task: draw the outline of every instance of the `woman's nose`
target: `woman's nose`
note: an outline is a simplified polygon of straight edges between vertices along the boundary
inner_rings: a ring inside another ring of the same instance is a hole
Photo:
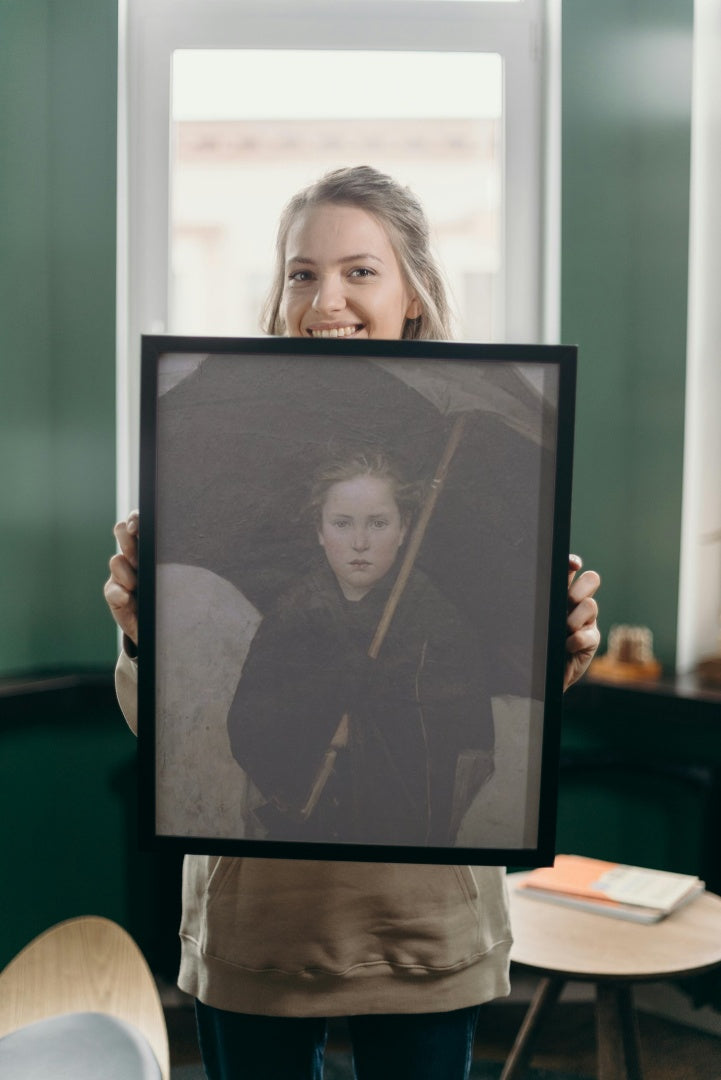
[[[313,303],[314,309],[322,314],[329,314],[341,310],[345,305],[345,299],[341,282],[336,275],[327,275],[319,279]]]

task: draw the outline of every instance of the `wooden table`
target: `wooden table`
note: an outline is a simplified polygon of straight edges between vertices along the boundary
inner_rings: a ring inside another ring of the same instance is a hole
[[[567,981],[594,982],[596,989],[596,1020],[599,1080],[642,1080],[637,1027],[632,998],[632,984],[699,974],[721,965],[721,898],[708,891],[660,922],[648,925],[599,915],[525,897],[515,887],[525,874],[508,874],[514,944],[510,959],[542,976],[503,1071],[500,1080],[520,1080],[531,1058],[536,1033]]]

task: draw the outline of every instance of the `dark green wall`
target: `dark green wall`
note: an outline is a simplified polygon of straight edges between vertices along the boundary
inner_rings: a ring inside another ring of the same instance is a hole
[[[721,809],[721,731],[718,723],[721,700],[698,696],[663,684],[652,694],[631,685],[581,682],[566,694],[564,703],[563,744],[557,836],[557,850],[680,872],[699,874],[714,892],[721,890],[721,850],[718,843],[718,822]]]
[[[172,980],[176,973],[178,945],[180,861],[178,856],[139,851],[136,740],[121,719],[110,672],[10,686],[7,682],[0,686],[0,812],[5,885],[0,904],[0,969],[32,938],[59,920],[92,913],[114,919],[130,931],[154,968]]]
[[[568,0],[563,6],[562,341],[579,345],[579,377],[572,544],[603,577],[601,626],[605,633],[613,623],[645,624],[653,629],[657,656],[670,668],[675,656],[683,442],[689,189],[692,0]]]
[[[115,212],[117,36],[117,0],[0,0],[0,147],[0,339],[1,345],[0,469],[0,564],[3,568],[0,632],[0,675],[59,666],[84,667],[111,664],[116,639],[102,599],[101,586],[113,542],[110,530],[114,518]]]
[[[0,677],[59,668],[107,670],[105,691],[55,694],[39,688],[0,697],[0,820],[6,884],[3,897],[0,966],[33,936],[53,922],[72,915],[95,913],[114,918],[143,936],[143,915],[138,906],[151,907],[153,888],[143,884],[133,829],[135,741],[120,718],[109,677],[117,639],[102,597],[115,513],[115,208],[117,40],[117,0],[0,0],[0,553]]]

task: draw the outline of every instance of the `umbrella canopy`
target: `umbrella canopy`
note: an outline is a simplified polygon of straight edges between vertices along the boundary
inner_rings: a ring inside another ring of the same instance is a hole
[[[356,347],[341,357],[336,343],[275,343],[272,352],[261,342],[245,342],[243,353],[217,352],[193,359],[168,355],[160,358],[153,484],[157,561],[206,567],[232,583],[261,613],[323,555],[314,532],[303,514],[313,470],[337,443],[383,448],[404,463],[409,476],[422,482],[433,475],[459,411],[467,415],[463,434],[418,554],[417,563],[476,625],[485,642],[493,691],[542,696],[545,670],[539,670],[539,645],[544,646],[552,530],[547,511],[554,481],[555,420],[552,407],[516,364],[395,357],[397,342],[383,356],[366,355]],[[183,377],[171,374],[175,365],[183,369]]]

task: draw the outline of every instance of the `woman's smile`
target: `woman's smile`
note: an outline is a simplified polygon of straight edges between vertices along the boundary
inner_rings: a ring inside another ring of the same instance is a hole
[[[331,338],[348,337],[355,336],[359,331],[363,329],[363,324],[354,323],[350,325],[332,326],[311,326],[307,328],[307,332],[311,337]]]

